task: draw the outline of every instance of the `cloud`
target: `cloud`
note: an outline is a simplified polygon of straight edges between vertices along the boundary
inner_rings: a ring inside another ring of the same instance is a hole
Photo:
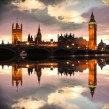
[[[46,104],[42,107],[38,109],[65,109],[57,105],[53,104]]]
[[[10,0],[0,0],[0,14],[1,12],[0,21],[5,8],[10,4]],[[5,11],[6,11],[6,10],[5,9]]]
[[[0,5],[2,8],[5,4],[6,5],[10,3],[10,0],[0,0]]]
[[[48,95],[48,103],[51,104],[55,104],[59,105],[64,108],[66,109],[66,108],[70,109],[75,108],[73,109],[78,109],[78,106],[72,103],[71,105],[69,101],[72,100],[73,102],[73,99],[76,99],[80,97],[82,95],[80,95],[83,91],[84,93],[85,88],[81,87],[82,86],[78,86],[76,87],[72,87],[74,88],[68,87],[64,87],[59,89],[54,93],[50,93],[52,94]],[[58,96],[58,100],[57,98]]]
[[[20,108],[23,109],[21,108],[28,109],[38,109],[44,105],[46,103],[42,100],[40,100],[31,98],[23,99],[24,98],[20,99],[17,101],[18,102],[12,105],[12,109]]]
[[[55,92],[50,94],[49,96],[48,94],[48,104],[53,104],[61,106],[63,109],[87,109],[88,106],[88,109],[97,109],[101,107],[103,103],[94,103],[94,102],[89,100],[88,98],[83,96],[82,93],[86,91],[86,89],[80,86],[76,86],[74,87],[64,87],[59,89]]]
[[[16,3],[15,1],[12,2],[12,6],[13,5],[17,7],[18,7],[19,10],[23,11],[27,10],[26,11],[32,12],[32,10],[36,9],[43,10],[46,6],[42,3],[37,0],[25,0],[25,2],[22,2],[18,3],[20,2]]]
[[[82,27],[83,27],[84,23],[80,24],[72,23],[74,22],[64,23],[60,22],[59,24],[60,28],[58,29],[63,30],[69,30],[73,32],[73,31]]]
[[[47,25],[52,25],[58,22],[57,21],[55,18],[56,17],[49,16],[47,12],[48,12],[47,8],[43,10],[39,10],[36,12],[32,14],[34,15],[35,13],[36,20]]]
[[[109,109],[109,104],[105,104],[102,109]]]
[[[107,6],[109,6],[109,0],[102,0],[103,3]]]
[[[66,108],[70,109],[74,108],[75,109],[79,109],[79,107],[78,106],[67,101],[68,100],[76,99],[76,98],[80,96],[80,92],[81,94],[84,90],[84,88],[80,87],[76,87],[72,88],[68,87],[65,87],[61,88],[52,93],[48,95],[48,97],[47,101],[42,100],[35,98],[30,97],[28,98],[24,98],[26,99],[22,98],[20,99],[10,107],[12,107],[12,109],[18,108],[31,109],[66,109]],[[60,93],[60,91],[61,89],[63,93]],[[57,98],[58,96],[58,100]]]
[[[27,0],[10,0],[13,2],[18,3],[25,2]]]
[[[48,8],[48,13],[49,15],[54,17],[58,20],[64,22],[69,22],[80,23],[85,22],[85,19],[81,16],[79,12],[75,10],[68,10],[67,7],[69,7],[71,5],[72,5],[72,6],[77,4],[79,2],[74,1],[76,2],[71,2],[71,4],[69,4],[69,2],[66,2],[66,7],[65,9],[65,5],[64,7],[65,3],[61,2],[63,3],[53,6],[49,5]]]
[[[58,26],[59,29],[60,27],[60,30],[68,30],[80,28],[84,21],[85,23],[86,21],[80,14],[80,13],[74,10],[67,10],[67,7],[72,6],[78,4],[78,3],[79,2],[74,0],[74,2],[66,1],[68,2],[64,1],[63,2],[60,0],[61,1],[54,0],[54,3],[53,1],[49,2],[49,0],[35,1],[36,0],[29,1],[31,0],[26,0],[26,1],[22,3],[18,3],[12,2],[13,5],[17,7],[20,11],[24,11],[24,15],[26,10],[28,12],[30,13],[30,16],[35,16],[32,18],[35,18],[37,22],[40,22],[46,25],[54,25],[54,24]],[[52,6],[53,5],[47,5],[49,6],[45,5],[49,3],[48,2],[51,4],[56,4]],[[65,6],[66,3],[66,8]]]
[[[83,85],[82,81],[74,79],[61,79],[59,87],[64,87],[68,86],[69,87],[78,86],[82,86]]]
[[[72,79],[61,79],[57,86],[57,84],[47,84],[43,85],[36,89],[36,87],[30,94],[30,90],[29,93],[30,96],[31,94],[31,97],[28,97],[28,93],[27,95],[26,92],[22,92],[23,96],[25,96],[28,98],[24,98],[18,99],[13,105],[12,103],[12,107],[13,109],[19,106],[21,108],[29,109],[27,108],[36,109],[47,109],[45,108],[49,109],[53,108],[54,109],[65,109],[64,106],[66,107],[66,102],[64,102],[64,100],[69,98],[72,94],[74,91],[75,95],[76,97],[78,92],[79,96],[85,88],[81,87],[82,86],[74,87],[73,86],[82,84],[79,80],[79,82],[76,80],[75,79],[72,83]],[[59,105],[59,101],[62,102],[63,106],[60,104]],[[60,98],[58,100],[54,100],[58,97]],[[34,106],[34,108],[30,107],[33,106]],[[62,91],[63,93],[60,92]],[[65,105],[63,104],[65,103]],[[67,86],[69,87],[66,87]],[[66,96],[63,96],[64,95]]]
[[[8,102],[9,102],[9,99],[6,98],[2,95],[4,94],[2,90],[0,88],[0,108],[3,109],[11,109],[11,108]]]
[[[35,98],[34,99],[30,97],[28,98],[24,98],[26,99],[22,98],[20,99],[12,105],[12,109],[18,108],[31,109],[87,109],[87,106],[90,109],[96,109],[100,108],[103,104],[104,103],[95,103],[91,101],[86,97],[83,96],[82,93],[85,92],[86,88],[84,88],[80,86],[77,86],[73,87],[65,87],[59,88],[55,91],[50,93],[51,94],[46,95],[48,96],[48,99],[46,101],[44,100],[39,99]]]
[[[46,5],[56,5],[62,2],[65,2],[67,0],[38,0],[41,2],[45,4]]]

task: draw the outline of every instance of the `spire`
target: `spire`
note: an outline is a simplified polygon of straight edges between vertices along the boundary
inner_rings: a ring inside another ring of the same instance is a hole
[[[40,32],[40,25],[39,23],[38,32]]]
[[[41,30],[40,29],[40,25],[39,25],[37,34],[38,42],[39,43],[41,43],[42,39]]]
[[[18,24],[18,17],[16,19]]]
[[[17,22],[16,24],[16,28],[20,27],[19,26]]]
[[[96,22],[94,18],[93,9],[92,12],[90,19],[90,22]]]
[[[39,72],[37,72],[37,76],[39,85],[40,85],[41,75],[41,71]]]
[[[103,43],[103,40],[101,38],[101,43]]]
[[[22,28],[22,22],[21,24],[21,30]]]
[[[19,27],[18,22],[18,17],[15,19],[17,20],[16,24],[16,28],[18,28]]]
[[[14,22],[12,25],[12,30],[14,27]]]
[[[40,86],[40,77],[38,77],[38,82]]]
[[[90,87],[90,91],[92,98],[93,99],[95,88],[96,87]]]

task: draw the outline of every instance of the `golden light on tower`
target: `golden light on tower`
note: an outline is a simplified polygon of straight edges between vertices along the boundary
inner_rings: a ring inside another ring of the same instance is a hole
[[[89,84],[90,92],[92,96],[93,99],[94,92],[97,84],[96,71],[96,64],[97,64],[96,60],[89,60]]]
[[[18,40],[19,41],[21,42],[22,40],[22,23],[21,26],[19,26],[18,21],[17,21],[16,25],[12,24],[12,44],[16,44]]]
[[[20,67],[19,69],[17,65],[13,65],[15,66],[12,66],[12,85],[16,85],[18,87],[19,84],[23,85],[22,84],[22,69]]]
[[[96,41],[97,33],[97,26],[96,22],[94,18],[93,12],[92,12],[89,23],[89,44],[88,45],[89,49],[94,50],[96,50],[97,43],[96,45],[97,39]]]

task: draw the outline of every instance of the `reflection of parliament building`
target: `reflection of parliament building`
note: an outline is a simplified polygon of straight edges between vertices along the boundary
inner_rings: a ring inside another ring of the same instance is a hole
[[[12,83],[13,87],[15,84],[18,88],[19,83],[21,86],[23,82],[22,81],[22,68],[27,68],[28,70],[28,75],[31,76],[29,75],[33,74],[33,72],[36,74],[39,85],[40,84],[42,73],[42,69],[46,68],[50,68],[50,70],[53,70],[54,68],[58,68],[58,75],[64,76],[63,75],[67,76],[71,75],[70,76],[74,75],[73,76],[78,72],[82,72],[88,68],[89,70],[89,83],[88,83],[90,90],[90,92],[93,98],[94,93],[97,83],[96,71],[96,67],[97,61],[95,60],[82,60],[80,61],[71,61],[57,62],[59,63],[55,62],[49,62],[41,63],[26,65],[24,64],[25,65],[20,64],[22,65],[18,65],[16,64],[12,66]]]
[[[22,23],[20,27],[17,21],[16,25],[13,24],[12,27],[12,44],[18,45],[18,44],[23,46],[24,45],[33,46],[48,47],[58,47],[73,48],[84,49],[88,49],[95,50],[97,45],[96,44],[97,30],[97,26],[96,22],[94,18],[93,12],[92,12],[89,23],[89,41],[87,41],[84,39],[82,38],[84,37],[75,37],[75,35],[70,33],[71,34],[59,35],[58,36],[58,40],[56,43],[52,38],[51,40],[47,42],[42,40],[42,36],[40,26],[38,27],[38,31],[35,37],[33,37],[33,36],[29,34],[28,37],[27,41],[22,41],[22,30],[23,26]]]
[[[16,65],[12,66],[12,83],[13,87],[15,84],[18,88],[19,83],[20,84],[22,85],[22,69],[17,66],[19,65]]]

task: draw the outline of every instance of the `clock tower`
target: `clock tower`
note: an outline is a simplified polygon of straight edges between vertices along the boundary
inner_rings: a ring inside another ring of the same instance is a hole
[[[21,43],[22,39],[22,23],[21,26],[19,26],[18,21],[17,21],[16,25],[12,24],[12,44],[17,45],[18,41],[20,41]]]
[[[97,31],[97,26],[96,21],[95,21],[93,12],[92,12],[89,23],[89,49],[94,50],[96,50],[96,45],[97,47],[96,43],[97,39],[96,41]]]

